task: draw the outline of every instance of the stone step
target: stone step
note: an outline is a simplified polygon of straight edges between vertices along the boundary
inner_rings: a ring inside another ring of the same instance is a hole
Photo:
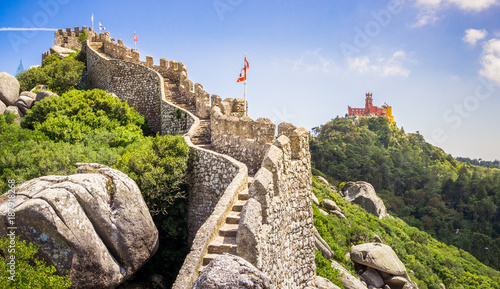
[[[238,200],[240,200],[247,201],[249,198],[249,194],[248,189],[246,189],[244,190],[238,194]]]
[[[246,203],[248,201],[244,200],[238,200],[238,202],[237,200],[233,206],[232,210],[234,211],[241,212],[243,207]]]
[[[254,179],[254,177],[252,176],[248,176],[248,186],[250,186]]]
[[[237,252],[236,247],[237,249],[236,240],[236,236],[219,236],[213,241],[209,244],[208,250],[208,254],[218,254],[227,253],[234,254],[234,256]]]
[[[225,223],[219,230],[219,236],[226,237],[236,237],[238,229],[238,224],[229,224]]]
[[[238,224],[240,219],[240,216],[241,212],[231,211],[227,217],[226,219],[226,223],[229,224]]]
[[[203,259],[203,266],[206,266],[207,265],[212,261],[218,256],[221,254],[206,254]]]

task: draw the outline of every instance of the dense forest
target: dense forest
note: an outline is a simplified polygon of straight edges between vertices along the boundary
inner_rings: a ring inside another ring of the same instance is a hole
[[[36,102],[22,119],[20,127],[15,121],[16,115],[9,113],[0,115],[0,195],[8,191],[8,180],[14,179],[17,185],[27,180],[47,175],[63,175],[76,174],[77,162],[92,162],[104,164],[124,172],[138,184],[158,230],[160,246],[157,252],[136,275],[136,281],[147,280],[154,274],[162,275],[167,286],[172,284],[188,252],[186,213],[187,204],[185,178],[189,148],[181,136],[157,136],[151,135],[145,119],[133,108],[115,96],[99,89],[89,90],[80,79],[85,66],[80,53],[76,53],[61,60],[55,53],[44,60],[42,67],[32,68],[17,76],[23,90],[28,90],[39,84],[47,85],[50,90],[58,93]],[[0,288],[68,288],[71,283],[67,277],[54,275],[55,269],[36,257],[37,248],[28,243],[18,242],[19,246],[16,252],[16,258],[23,274],[13,282],[6,279],[7,270],[0,271]],[[2,238],[0,242],[0,259],[5,259],[8,239]]]
[[[353,262],[345,257],[352,246],[368,242],[374,242],[375,235],[379,236],[384,243],[388,245],[394,250],[409,272],[411,279],[417,283],[420,289],[440,289],[440,284],[445,284],[447,289],[469,288],[473,289],[480,288],[496,289],[500,288],[500,272],[486,266],[480,262],[469,253],[457,248],[438,241],[426,233],[410,226],[398,218],[386,218],[382,220],[367,212],[357,205],[349,203],[313,176],[313,192],[321,202],[325,199],[334,200],[346,216],[345,220],[333,214],[326,216],[320,213],[319,209],[313,204],[315,226],[322,237],[335,253],[334,259],[348,269],[354,271]],[[334,271],[328,261],[323,258],[320,253],[316,255],[317,273],[322,276],[341,286],[337,278],[338,272]]]
[[[390,213],[401,218],[410,225],[425,231],[442,242],[453,245],[471,253],[482,262],[496,269],[500,269],[500,170],[477,166],[458,161],[438,148],[426,142],[423,136],[418,133],[406,133],[394,125],[390,125],[385,118],[360,118],[359,124],[355,125],[352,119],[341,119],[337,118],[313,130],[315,137],[310,138],[310,145],[313,167],[326,174],[330,181],[336,184],[348,181],[366,181],[372,183],[378,194],[384,201]]]
[[[492,161],[488,161],[480,159],[474,159],[462,157],[457,157],[456,159],[461,162],[462,162],[473,165],[491,168],[500,168],[500,161],[498,160]]]

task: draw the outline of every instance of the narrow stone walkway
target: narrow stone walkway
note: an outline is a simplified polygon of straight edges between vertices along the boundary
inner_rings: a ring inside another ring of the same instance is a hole
[[[234,205],[233,204],[232,210],[227,217],[225,224],[221,226],[219,230],[219,234],[209,245],[208,249],[208,253],[204,256],[203,261],[203,266],[200,271],[219,255],[223,253],[229,253],[237,256],[237,244],[236,240],[241,212],[244,206],[247,202],[249,197],[248,188],[239,193],[238,199]],[[248,185],[250,185],[253,180],[253,177],[248,176]]]
[[[211,145],[211,138],[210,117],[205,119],[200,119],[200,124],[191,139],[194,144],[203,148],[213,150],[213,148]],[[196,115],[196,106],[186,103],[183,99],[177,97],[175,92],[177,88],[176,84],[172,83],[167,79],[164,80],[165,96],[166,100]]]

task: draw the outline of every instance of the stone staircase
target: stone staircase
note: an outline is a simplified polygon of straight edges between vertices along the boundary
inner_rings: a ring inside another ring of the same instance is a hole
[[[211,145],[211,138],[210,117],[205,119],[200,119],[200,124],[191,139],[194,144],[203,148],[213,150],[213,148]],[[182,98],[178,97],[177,88],[177,84],[171,82],[167,78],[164,81],[165,94],[166,100],[196,115],[196,106],[186,103]]]
[[[204,256],[203,261],[203,266],[200,271],[219,255],[223,253],[229,253],[237,256],[237,245],[236,240],[241,212],[249,197],[248,190],[247,188],[238,194],[238,199],[234,205],[233,204],[232,210],[226,218],[226,222],[219,229],[219,233],[217,237],[210,243],[208,249],[208,253]],[[248,185],[250,185],[254,178],[249,176],[248,179]]]

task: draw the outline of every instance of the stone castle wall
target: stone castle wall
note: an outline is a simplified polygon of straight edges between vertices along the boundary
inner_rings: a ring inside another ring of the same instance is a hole
[[[162,84],[162,77],[157,73],[141,65],[123,60],[111,59],[107,59],[98,54],[94,49],[87,49],[87,59],[88,81],[91,87],[106,90],[115,94],[121,99],[128,102],[129,105],[135,107],[139,113],[147,119],[149,126],[153,132],[161,132],[161,107],[162,95],[164,95],[164,88]]]
[[[211,122],[212,134],[212,144],[217,151],[228,155],[246,164],[250,173],[255,174],[260,167],[264,156],[269,146],[265,144],[273,143],[275,138],[276,125],[266,118],[259,118],[255,121],[247,116],[238,117],[237,114],[231,113],[229,109],[225,109],[226,114],[221,113],[221,106],[224,110],[224,102],[218,106],[214,106],[212,110]]]
[[[310,155],[308,145],[308,132],[303,128],[298,129],[293,125],[283,122],[278,127],[278,138],[269,148],[249,190],[250,200],[243,209],[241,216],[237,240],[238,244],[238,255],[253,263],[256,267],[270,276],[275,288],[304,288],[309,280],[315,275],[315,264],[314,255],[315,247],[313,233],[314,228],[311,201],[312,192]]]
[[[78,40],[80,36],[81,31],[85,31],[90,33],[92,32],[92,28],[91,27],[88,31],[86,26],[82,26],[81,30],[80,29],[79,27],[75,27],[73,31],[71,28],[66,28],[66,31],[63,31],[63,29],[58,29],[55,33],[54,41],[54,45],[72,49],[73,47],[79,49],[77,50],[82,50],[82,43]]]
[[[199,270],[203,264],[203,257],[208,250],[209,243],[218,235],[218,230],[225,220],[237,199],[239,193],[248,187],[248,172],[246,166],[230,157],[200,148],[193,144],[190,139],[200,123],[199,118],[187,111],[165,100],[164,79],[159,73],[140,62],[135,63],[124,60],[110,59],[103,53],[97,51],[92,46],[97,43],[89,41],[86,46],[89,77],[89,81],[93,87],[109,90],[122,99],[133,103],[139,112],[144,111],[144,106],[148,106],[148,101],[153,101],[154,112],[149,114],[144,114],[150,123],[155,123],[155,119],[161,119],[160,125],[162,134],[185,134],[184,138],[190,149],[190,155],[188,165],[189,187],[188,191],[190,204],[188,210],[189,241],[192,242],[192,247],[173,287],[181,289],[187,288],[196,279]],[[136,96],[127,93],[128,82],[145,81],[144,85],[136,82],[139,88],[149,88],[144,91],[135,91]],[[160,103],[160,114],[155,117],[157,99]],[[175,70],[165,70],[161,73],[175,75]],[[191,96],[196,100],[196,94],[193,88]],[[198,84],[198,91],[203,92],[202,87]],[[127,63],[125,71],[122,63]],[[148,94],[142,97],[140,93]],[[125,73],[120,76],[120,71]]]
[[[145,62],[140,61],[140,55],[136,50],[125,47],[120,39],[116,44],[108,33],[98,35],[93,31],[86,45],[89,80],[92,87],[108,90],[135,107],[144,115],[153,131],[163,134],[183,134],[190,148],[190,156],[188,165],[189,179],[189,206],[188,210],[191,250],[182,267],[173,288],[188,288],[197,276],[210,242],[218,235],[218,230],[225,220],[238,197],[238,193],[247,188],[248,173],[255,174],[255,179],[249,189],[250,203],[243,211],[261,210],[256,214],[242,215],[238,237],[238,254],[245,256],[271,277],[276,288],[303,288],[308,280],[314,276],[315,269],[312,225],[310,156],[308,152],[308,133],[304,128],[298,129],[284,122],[278,126],[278,138],[276,138],[276,125],[266,118],[253,119],[243,116],[243,103],[241,99],[222,99],[216,95],[210,96],[201,85],[188,79],[186,67],[182,63],[161,58],[160,65],[155,65],[153,57],[147,56]],[[211,117],[212,144],[217,152],[209,151],[192,144],[191,139],[202,118]],[[195,115],[169,102],[168,97],[193,106],[197,109]]]

